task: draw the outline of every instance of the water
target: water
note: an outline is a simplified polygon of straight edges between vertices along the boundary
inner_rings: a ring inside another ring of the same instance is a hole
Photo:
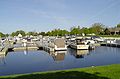
[[[29,52],[24,51],[14,52],[10,52],[5,56],[0,56],[0,75],[4,75],[19,74],[35,72],[45,71],[58,70],[69,69],[74,68],[78,68],[94,66],[103,65],[116,64],[120,63],[120,50],[119,48],[105,47],[97,47],[95,50],[89,51],[88,50],[76,51],[72,49],[68,49],[68,51],[64,51],[54,52],[48,53],[44,51],[27,51]]]

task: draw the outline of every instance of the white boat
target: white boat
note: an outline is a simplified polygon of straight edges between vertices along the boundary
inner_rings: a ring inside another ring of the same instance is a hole
[[[87,44],[86,43],[84,39],[80,38],[76,38],[74,42],[71,42],[70,47],[78,50],[88,50],[89,49],[89,45]]]
[[[56,39],[49,41],[48,47],[54,49],[54,51],[58,51],[67,50],[67,46],[65,42],[65,39],[63,38],[56,38]]]

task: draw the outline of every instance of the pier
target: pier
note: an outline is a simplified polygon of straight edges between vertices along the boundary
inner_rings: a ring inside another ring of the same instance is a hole
[[[105,43],[101,43],[101,46],[114,47],[120,48],[120,40],[116,39],[118,40],[114,39],[109,39],[108,41],[107,39]]]
[[[4,54],[2,55],[4,55],[8,52],[13,51],[24,51],[24,50],[28,51],[35,50],[39,50],[43,49],[42,44],[39,42],[26,42],[26,46],[23,46],[25,45],[21,42],[15,44],[11,43],[13,44],[5,42],[4,46],[1,46],[0,51],[0,55]]]
[[[35,39],[37,38],[35,37],[30,39],[26,38],[19,38],[19,40],[15,41],[17,40],[13,41],[15,40],[10,41],[6,41],[4,42],[4,46],[1,45],[0,52],[0,54],[4,54],[10,51],[22,51],[26,50],[24,51],[39,50],[43,50],[49,52],[62,51],[66,51],[68,46],[73,43],[72,42],[72,41],[67,40],[67,38],[63,37],[51,37],[47,36],[45,37]],[[91,41],[92,40],[87,40],[87,42]],[[90,46],[86,44],[86,46],[89,46],[90,48]],[[94,42],[93,39],[92,42]],[[94,46],[96,44],[95,42]],[[76,44],[75,42],[74,44]]]
[[[71,40],[74,38],[70,38],[68,39],[64,37],[51,37],[47,36],[45,37],[39,38],[37,39],[33,38],[30,40],[29,40],[25,38],[23,38],[17,41],[6,41],[4,42],[4,46],[1,45],[0,52],[0,54],[5,54],[10,51],[25,51],[23,50],[27,51],[42,50],[49,52],[62,51],[66,51],[68,46],[75,49],[76,50],[89,50],[93,49],[97,46],[103,46],[116,47],[120,48],[120,40],[118,39],[112,39],[114,38],[108,39],[109,38],[104,39],[107,40],[101,43],[102,42],[95,42],[97,41],[92,39],[86,38],[88,39],[84,38],[80,38],[79,40],[73,39],[75,40]],[[78,47],[80,48],[75,48]],[[82,39],[82,43],[81,41]]]
[[[8,52],[8,47],[5,47],[0,50],[0,55],[5,54]]]
[[[43,43],[43,49],[46,51],[51,52],[58,51],[62,51],[67,50],[67,45],[65,43],[65,38],[57,38],[53,39],[49,39],[48,41],[44,40]]]
[[[102,43],[101,46],[113,47],[115,47],[120,48],[120,44],[116,43]]]

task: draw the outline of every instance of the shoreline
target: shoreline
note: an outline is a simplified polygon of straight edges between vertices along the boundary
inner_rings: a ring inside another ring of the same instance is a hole
[[[47,71],[43,72],[36,72],[24,74],[9,75],[7,76],[0,76],[0,79],[14,79],[12,78],[17,79],[21,79],[19,78],[28,79],[56,79],[61,78],[61,76],[68,78],[72,78],[71,74],[72,75],[78,74],[80,75],[76,75],[74,78],[80,79],[83,78],[88,79],[86,78],[92,79],[99,79],[97,78],[102,79],[118,79],[118,76],[120,79],[119,74],[120,76],[120,64],[111,64],[113,65],[98,66],[94,66],[83,68],[76,68],[64,70]],[[50,76],[50,74],[52,75],[54,76]],[[65,76],[68,75],[68,77]],[[90,77],[93,76],[95,77]],[[75,73],[72,73],[73,72]],[[85,76],[86,74],[86,77]]]

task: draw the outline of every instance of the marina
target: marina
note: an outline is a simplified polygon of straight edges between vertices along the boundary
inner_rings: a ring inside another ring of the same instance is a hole
[[[69,47],[76,49],[77,50],[81,49],[79,50],[88,50],[93,48],[95,46],[91,46],[96,43],[91,43],[90,41],[83,39],[85,38],[80,37],[81,39],[76,38],[76,39],[72,41],[70,39],[70,41],[68,40],[64,37],[59,38],[57,37],[49,37],[37,38],[36,40],[36,37],[32,38],[28,38],[27,36],[27,38],[23,38],[19,36],[18,37],[11,39],[13,40],[5,39],[4,40],[3,44],[1,41],[1,48],[0,53],[4,53],[10,51],[8,50],[12,51],[27,50],[37,50],[42,49],[49,52],[59,51],[63,51],[68,49],[66,48]],[[67,43],[68,42],[70,43]]]
[[[120,49],[115,45],[112,44],[119,44],[119,40],[109,39],[104,39],[104,41],[100,38],[99,40],[97,36],[97,39],[92,39],[89,37],[84,37],[68,38],[70,39],[63,37],[49,37],[37,38],[35,37],[28,40],[28,38],[20,38],[20,39],[16,41],[12,40],[11,41],[5,40],[5,42],[1,44],[0,55],[0,75],[22,74],[24,73],[41,72],[46,71],[61,70],[75,68],[91,67],[96,66],[107,65],[112,64],[116,64],[120,63],[119,56],[120,58],[120,52],[119,54]],[[17,62],[17,67],[13,67],[16,65]]]
[[[116,39],[118,40],[115,39],[111,39],[113,40],[106,40],[106,42],[102,43],[101,42],[101,46],[114,47],[120,48],[120,40]]]
[[[67,45],[65,43],[65,39],[63,38],[53,38],[55,39],[51,39],[47,41],[47,42],[43,42],[43,47],[44,49],[51,52],[54,51],[62,51],[67,50]],[[47,44],[44,45],[44,43],[45,43]]]
[[[120,0],[91,0],[93,1],[85,0],[0,0],[0,11],[1,9],[0,16],[0,79],[120,79],[120,21]]]
[[[50,52],[46,52],[42,50],[36,51],[21,51],[9,52],[5,55],[0,55],[0,75],[4,75],[19,74],[28,73],[37,72],[50,71],[57,70],[61,70],[75,68],[81,68],[86,67],[99,66],[103,65],[116,64],[120,63],[120,52],[119,54],[120,49],[118,48],[103,47],[99,46],[101,47],[96,47],[96,49],[94,50],[88,51],[90,50],[77,50],[77,51],[73,49],[69,48],[68,47],[67,51],[62,51]],[[17,62],[17,66],[16,64]]]
[[[75,41],[70,43],[70,47],[77,50],[89,50],[90,46],[88,43],[87,41],[86,43],[86,40],[82,38],[77,38],[74,40]]]
[[[118,47],[119,49],[120,45],[120,40],[118,39],[113,39],[103,38],[95,36],[93,37],[94,36],[90,37],[72,37],[68,38],[64,37],[47,37],[49,36],[45,37],[35,37],[29,38],[31,37],[25,37],[23,38],[18,35],[18,37],[14,38],[12,38],[12,40],[7,39],[9,38],[3,40],[5,41],[3,43],[1,42],[0,50],[0,54],[4,54],[10,51],[19,51],[24,50],[22,51],[26,50],[24,51],[28,50],[26,51],[33,50],[43,50],[49,52],[62,51],[66,51],[69,47],[76,50],[93,50],[96,48],[94,47],[101,46],[116,47]]]

